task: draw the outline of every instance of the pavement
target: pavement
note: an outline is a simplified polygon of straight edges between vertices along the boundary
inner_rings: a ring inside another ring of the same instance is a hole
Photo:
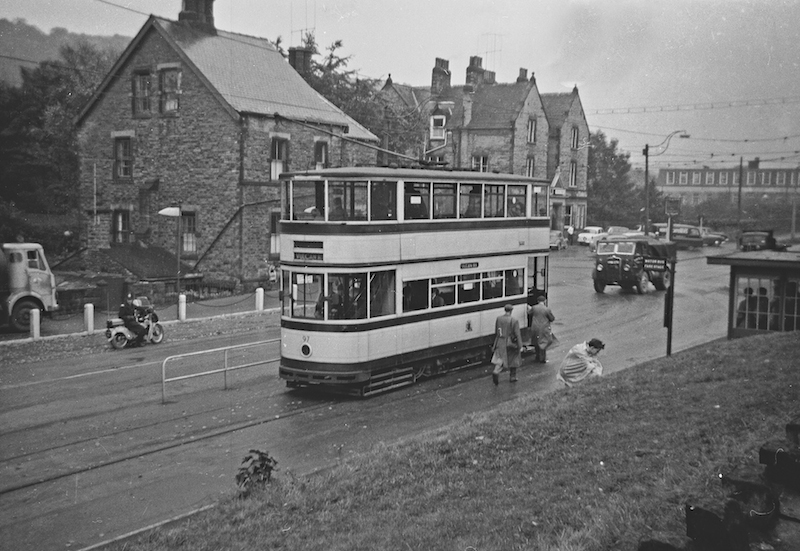
[[[117,317],[117,308],[110,311],[100,308],[94,310],[93,323],[93,331],[88,333],[83,311],[69,314],[56,312],[52,317],[43,317],[40,326],[40,338],[45,339],[77,334],[94,334],[104,332],[106,327],[106,320]],[[200,320],[229,315],[237,315],[258,311],[256,307],[256,293],[193,301],[186,300],[186,320]],[[29,333],[18,333],[5,326],[0,328],[0,346],[21,342],[30,342],[32,339]],[[178,323],[178,304],[156,306],[159,321],[164,324]],[[272,310],[281,307],[277,290],[264,291],[264,310]]]

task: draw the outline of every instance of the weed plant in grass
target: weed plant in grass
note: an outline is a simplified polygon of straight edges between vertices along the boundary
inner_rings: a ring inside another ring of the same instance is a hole
[[[783,436],[785,424],[798,413],[798,333],[758,336],[696,348],[541,397],[523,397],[486,414],[476,415],[410,441],[379,447],[326,473],[300,480],[280,471],[273,483],[243,499],[232,497],[218,506],[179,525],[160,529],[114,547],[128,551],[256,549],[317,550],[522,550],[557,551],[635,550],[640,540],[657,538],[682,547],[685,543],[684,505],[724,496],[718,476],[741,466],[758,467],[758,448],[766,441]]]

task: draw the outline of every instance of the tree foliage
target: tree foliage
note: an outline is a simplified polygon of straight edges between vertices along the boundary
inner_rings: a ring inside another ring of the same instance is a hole
[[[605,134],[601,131],[590,133],[590,145],[588,159],[587,198],[589,207],[588,224],[606,226],[614,224],[628,224],[639,219],[639,203],[635,201],[638,193],[630,178],[630,169],[629,154],[617,151],[618,140],[614,139],[607,143]]]

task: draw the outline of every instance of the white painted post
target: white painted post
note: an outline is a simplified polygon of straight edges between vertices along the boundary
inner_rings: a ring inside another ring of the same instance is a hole
[[[179,295],[178,308],[178,317],[179,321],[186,321],[186,295],[182,293]]]
[[[40,339],[40,319],[41,313],[38,308],[34,308],[30,310],[30,334],[33,339]]]
[[[255,295],[256,299],[255,307],[256,311],[264,311],[264,288],[257,288]]]
[[[84,326],[87,333],[92,333],[94,330],[94,306],[91,302],[84,305]]]

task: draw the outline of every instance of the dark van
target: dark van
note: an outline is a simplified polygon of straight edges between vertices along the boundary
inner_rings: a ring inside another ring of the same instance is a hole
[[[672,237],[671,241],[675,243],[678,249],[702,248],[704,243],[700,228],[696,226],[684,224],[673,224],[672,231]],[[653,225],[659,237],[665,239],[667,238],[667,223],[657,223]]]
[[[619,236],[601,239],[596,243],[595,264],[592,274],[596,293],[603,293],[607,285],[618,285],[626,290],[636,289],[637,293],[644,294],[648,289],[648,282],[652,282],[657,290],[666,290],[671,284],[670,264],[676,257],[676,243],[644,236],[634,237]]]

